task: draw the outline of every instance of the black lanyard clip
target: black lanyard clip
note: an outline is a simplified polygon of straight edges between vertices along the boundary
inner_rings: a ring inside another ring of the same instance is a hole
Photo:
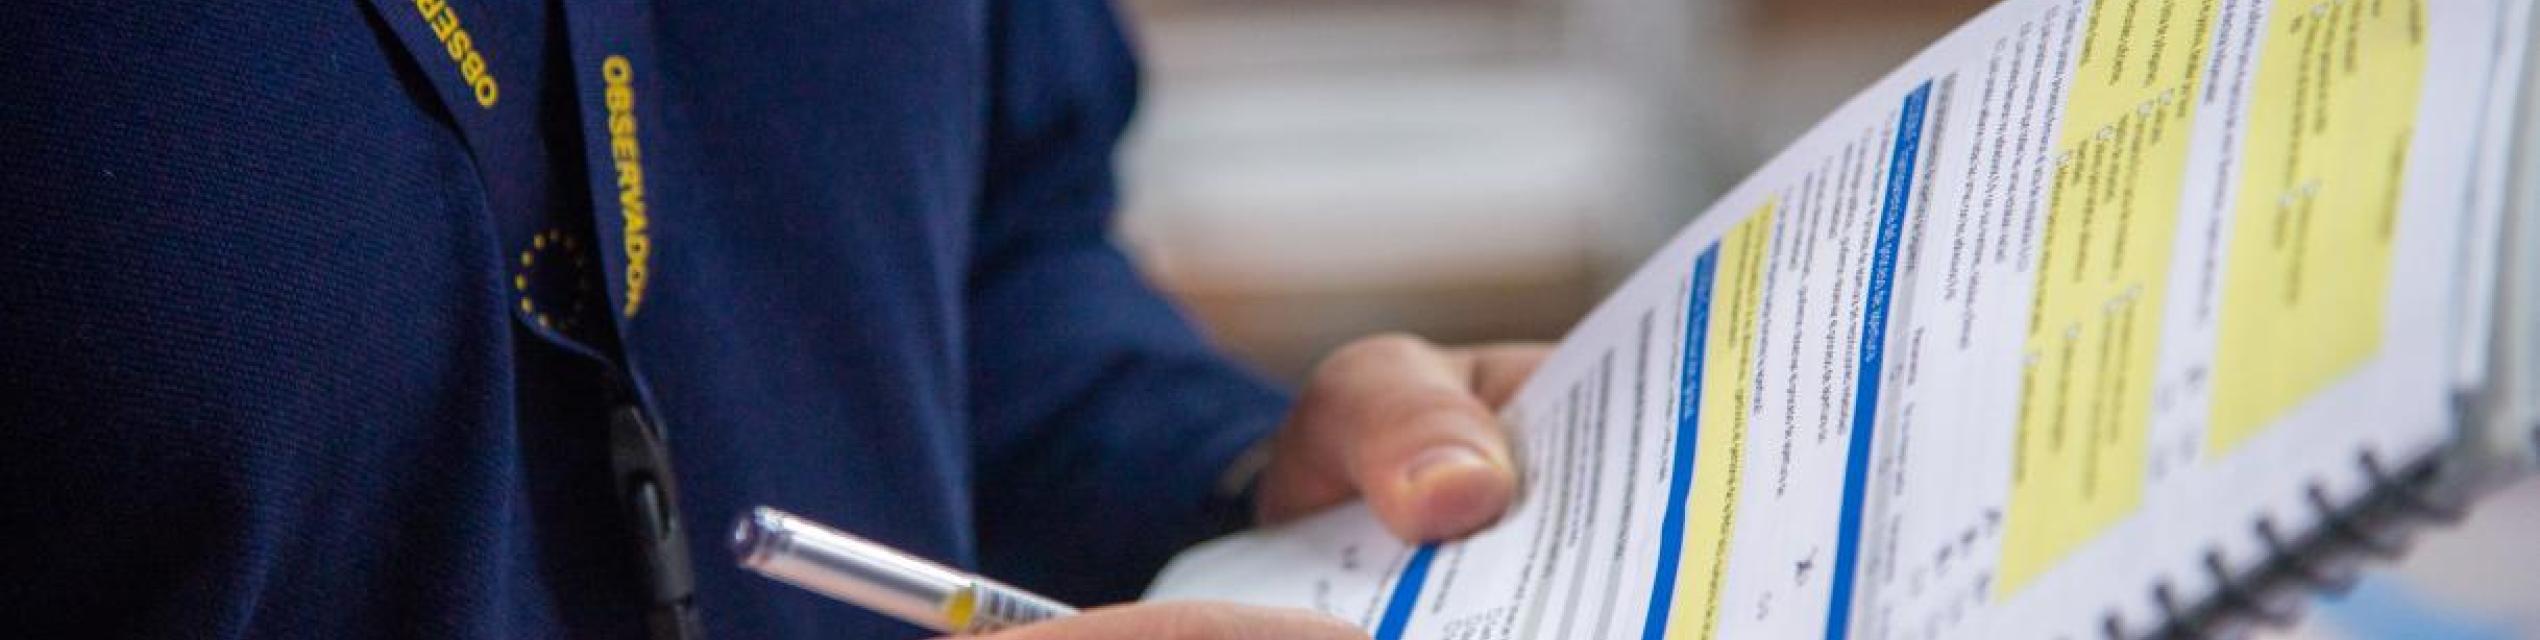
[[[662,439],[637,406],[628,403],[610,411],[611,462],[618,497],[635,540],[648,591],[647,623],[653,640],[696,640],[704,637],[693,604],[694,583],[686,532],[681,524],[667,449]]]

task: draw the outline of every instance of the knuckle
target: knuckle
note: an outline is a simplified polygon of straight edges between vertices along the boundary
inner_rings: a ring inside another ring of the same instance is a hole
[[[1413,387],[1387,390],[1372,403],[1373,415],[1369,416],[1370,427],[1397,428],[1419,425],[1468,423],[1489,418],[1488,412],[1483,410],[1469,393],[1446,389]]]
[[[1387,332],[1358,339],[1336,350],[1326,361],[1327,365],[1337,366],[1368,361],[1387,361],[1418,357],[1432,350],[1433,346],[1426,340],[1415,335],[1399,332]]]
[[[1321,634],[1333,639],[1346,640],[1368,640],[1369,634],[1355,626],[1348,624],[1337,619],[1327,618],[1318,618],[1317,624],[1321,627]]]
[[[1478,358],[1488,360],[1531,359],[1549,354],[1553,347],[1550,343],[1532,342],[1510,342],[1506,343],[1498,343],[1470,348]]]
[[[1223,636],[1218,631],[1224,624],[1221,616],[1213,608],[1183,604],[1164,606],[1153,618],[1152,637],[1161,640],[1214,640]]]
[[[1115,633],[1144,640],[1359,640],[1368,637],[1356,628],[1336,619],[1297,611],[1258,608],[1222,603],[1185,602],[1136,605],[1136,624],[1116,629]]]
[[[1334,618],[1318,615],[1290,615],[1288,630],[1275,632],[1261,637],[1294,638],[1308,638],[1320,640],[1355,640],[1367,638],[1367,635],[1356,627]]]

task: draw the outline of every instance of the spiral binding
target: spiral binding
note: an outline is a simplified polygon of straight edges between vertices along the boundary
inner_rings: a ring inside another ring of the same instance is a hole
[[[2195,602],[2181,602],[2167,579],[2153,585],[2150,595],[2160,619],[2149,627],[2131,628],[2113,611],[2102,618],[2103,634],[2111,640],[2221,638],[2241,637],[2254,627],[2287,624],[2298,614],[2305,594],[2312,591],[2342,592],[2353,585],[2362,562],[2393,557],[2404,551],[2408,537],[2421,524],[2457,522],[2467,503],[2467,483],[2451,456],[2435,454],[2393,472],[2368,450],[2357,455],[2357,464],[2372,484],[2364,495],[2346,504],[2335,504],[2321,485],[2313,484],[2308,493],[2309,504],[2321,514],[2320,525],[2294,535],[2280,530],[2272,519],[2262,516],[2252,523],[2251,532],[2267,547],[2267,558],[2248,570],[2232,571],[2220,550],[2207,550],[2202,564],[2207,578],[2219,586],[2214,595]]]

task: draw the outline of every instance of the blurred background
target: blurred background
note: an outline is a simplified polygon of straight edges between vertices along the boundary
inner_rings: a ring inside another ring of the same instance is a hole
[[[1273,377],[1292,382],[1333,346],[1371,332],[1406,329],[1445,342],[1557,338],[1613,284],[1727,187],[1849,96],[1985,6],[1987,0],[1120,0],[1145,55],[1147,94],[1124,154],[1123,239],[1154,277],[1223,344]],[[2467,524],[2426,536],[2403,564],[2375,571],[2347,597],[2321,598],[2300,627],[2267,634],[2279,638],[2540,638],[2540,485],[2528,481],[2483,505]]]
[[[1602,292],[1726,187],[1843,99],[1988,3],[1972,0],[1123,0],[1145,53],[1147,94],[1125,155],[1124,237],[1155,277],[1232,349],[1274,376],[1293,380],[1320,354],[1350,338],[1381,330],[1411,330],[1447,342],[1559,336]]]

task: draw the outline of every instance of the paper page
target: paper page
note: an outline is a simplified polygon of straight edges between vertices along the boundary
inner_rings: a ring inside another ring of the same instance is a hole
[[[2207,557],[2239,569],[2263,556],[2256,519],[2293,532],[2312,526],[2312,487],[2333,501],[2362,491],[2361,452],[2398,467],[2450,437],[2463,236],[2481,223],[2461,202],[2476,185],[2482,117],[2498,82],[2494,26],[2507,5],[2486,0],[2010,0],[1984,13],[1842,107],[1699,217],[1578,325],[1505,410],[1527,477],[1516,508],[1471,540],[1413,547],[1392,539],[1362,507],[1208,544],[1173,563],[1148,595],[1315,607],[1390,639],[1813,637],[2094,637],[2157,620],[2156,584],[2180,604],[2208,595]]]
[[[2507,210],[2518,131],[2515,123],[2522,101],[2520,80],[2527,76],[2533,3],[2528,0],[2502,1],[2490,40],[2498,58],[2485,89],[2480,127],[2484,134],[2474,139],[2477,177],[2464,199],[2473,217],[2463,236],[2462,267],[2465,273],[2459,292],[2463,324],[2456,336],[2456,385],[2468,394],[2484,388],[2491,370],[2490,357],[2498,352],[2488,341],[2501,308],[2500,274],[2507,268],[2503,254],[2509,245],[2504,217]]]

